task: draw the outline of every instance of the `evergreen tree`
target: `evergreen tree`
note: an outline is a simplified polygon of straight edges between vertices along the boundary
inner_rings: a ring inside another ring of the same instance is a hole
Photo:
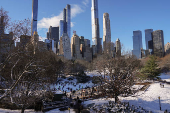
[[[150,58],[146,63],[144,67],[141,69],[141,73],[145,75],[149,78],[154,79],[152,78],[156,77],[160,75],[160,69],[157,67],[159,66],[156,62],[157,58],[155,56],[151,56],[148,58]]]

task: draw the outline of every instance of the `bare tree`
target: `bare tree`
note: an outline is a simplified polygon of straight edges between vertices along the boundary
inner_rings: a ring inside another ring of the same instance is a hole
[[[34,103],[34,102],[43,98],[43,95],[45,95],[47,91],[50,91],[50,85],[56,81],[57,77],[56,73],[58,72],[58,68],[55,67],[59,67],[58,60],[57,56],[52,52],[45,49],[44,50],[40,47],[35,47],[32,42],[31,38],[29,42],[24,45],[25,47],[23,48],[19,47],[15,48],[7,53],[6,57],[0,66],[0,74],[4,79],[5,77],[7,91],[1,96],[0,97],[0,101],[4,98],[9,96],[10,94],[11,102],[14,103],[22,108],[22,113],[23,113],[26,108]],[[26,36],[30,35],[30,19],[26,19],[22,21],[17,21],[11,24],[10,31],[13,32],[14,40],[18,38],[22,35]],[[5,26],[7,25],[8,21],[3,25]],[[3,9],[1,8],[0,12],[3,12]],[[7,14],[7,11],[6,13],[3,14]],[[41,50],[38,49],[41,48]]]
[[[100,77],[104,84],[102,90],[103,88],[104,93],[108,94],[106,95],[111,95],[115,98],[115,102],[118,102],[118,96],[121,94],[129,94],[131,91],[131,89],[130,89],[133,84],[134,78],[134,72],[135,70],[138,66],[140,62],[140,61],[136,59],[132,56],[128,57],[129,58],[122,57],[112,58],[109,54],[105,54],[99,59],[98,59],[95,65],[98,72],[101,76],[100,76]],[[102,73],[104,72],[104,76],[102,76],[103,75]],[[101,78],[102,77],[104,78]]]
[[[2,69],[1,73],[3,76],[8,82],[10,87],[8,91],[1,97],[0,98],[6,97],[9,93],[13,99],[12,100],[14,103],[22,107],[22,112],[24,112],[25,108],[31,105],[36,101],[34,100],[42,99],[43,96],[47,90],[50,91],[50,85],[54,82],[55,82],[57,78],[56,73],[57,71],[55,67],[56,67],[57,63],[57,58],[54,53],[53,53],[49,51],[38,51],[38,49],[37,49],[35,54],[34,55],[34,50],[32,45],[31,44],[26,48],[28,49],[19,49],[21,50],[16,49],[15,53],[10,60],[9,59],[5,67],[5,68]],[[7,73],[2,73],[5,72]]]
[[[27,36],[31,36],[31,25],[30,27],[31,23],[31,22],[29,18],[28,19],[20,20],[12,22],[11,23],[10,28],[9,26],[9,31],[13,33],[13,40],[15,40],[15,41],[22,35]]]

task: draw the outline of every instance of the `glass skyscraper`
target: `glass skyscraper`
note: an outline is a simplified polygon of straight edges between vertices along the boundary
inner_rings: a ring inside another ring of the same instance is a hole
[[[149,47],[150,46],[149,43],[149,41],[152,41],[152,35],[153,29],[145,29],[145,38],[146,46],[146,50],[152,49]]]
[[[92,28],[92,45],[96,47],[95,48],[93,52],[93,53],[97,53],[95,52],[99,53],[101,50],[101,42],[99,30],[99,25],[98,10],[98,0],[92,0],[91,14]]]
[[[70,39],[71,37],[71,12],[70,5],[67,5],[66,8],[66,15],[67,29],[67,33]]]
[[[60,20],[59,31],[59,38],[62,36],[63,32],[64,27],[63,29],[64,24],[62,23],[64,23],[63,20]]]
[[[68,3],[66,7],[66,8],[63,9],[63,20],[60,20],[60,29],[59,27],[60,31],[59,36],[61,37],[63,33],[67,33],[70,39],[71,37],[71,7]]]
[[[143,48],[142,43],[142,33],[139,29],[138,31],[133,31],[133,47],[132,54],[136,56],[136,58],[139,58],[137,59],[141,58],[141,49]]]
[[[52,40],[56,41],[55,42],[55,47],[57,48],[58,47],[59,35],[59,27],[54,27],[50,26],[48,31],[47,34],[47,39]],[[57,52],[57,51],[56,50],[56,52]]]
[[[35,30],[37,33],[37,25],[38,11],[38,0],[32,0],[32,16],[31,29],[31,35],[32,37]]]

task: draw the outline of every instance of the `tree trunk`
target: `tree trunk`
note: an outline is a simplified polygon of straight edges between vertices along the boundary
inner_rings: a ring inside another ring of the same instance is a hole
[[[25,109],[25,105],[22,105],[22,108],[21,113],[24,113]]]
[[[119,96],[115,95],[115,103],[118,103],[118,97]]]

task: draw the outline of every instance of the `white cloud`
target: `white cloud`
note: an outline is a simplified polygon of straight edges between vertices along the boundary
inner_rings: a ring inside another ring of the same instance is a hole
[[[59,15],[55,16],[53,15],[52,17],[46,18],[45,17],[39,21],[38,22],[38,29],[45,28],[47,28],[48,30],[49,26],[54,26],[55,27],[59,26],[60,19],[61,21],[63,18],[63,13],[62,11]],[[71,18],[77,17],[76,16],[76,15],[81,13],[85,11],[79,6],[80,5],[74,4],[72,5],[71,6]],[[71,21],[71,27],[75,26],[74,25],[73,21],[72,23]]]
[[[85,0],[82,2],[86,7],[88,5],[89,1],[90,0]]]
[[[59,26],[60,19],[61,21],[63,17],[63,13],[61,12],[58,16],[54,16],[49,18],[44,18],[39,21],[38,22],[38,29],[43,28],[49,28],[49,26],[55,26],[53,27]]]
[[[76,15],[81,13],[85,11],[78,5],[74,4],[70,6],[72,7],[71,10],[71,18],[74,18]]]

